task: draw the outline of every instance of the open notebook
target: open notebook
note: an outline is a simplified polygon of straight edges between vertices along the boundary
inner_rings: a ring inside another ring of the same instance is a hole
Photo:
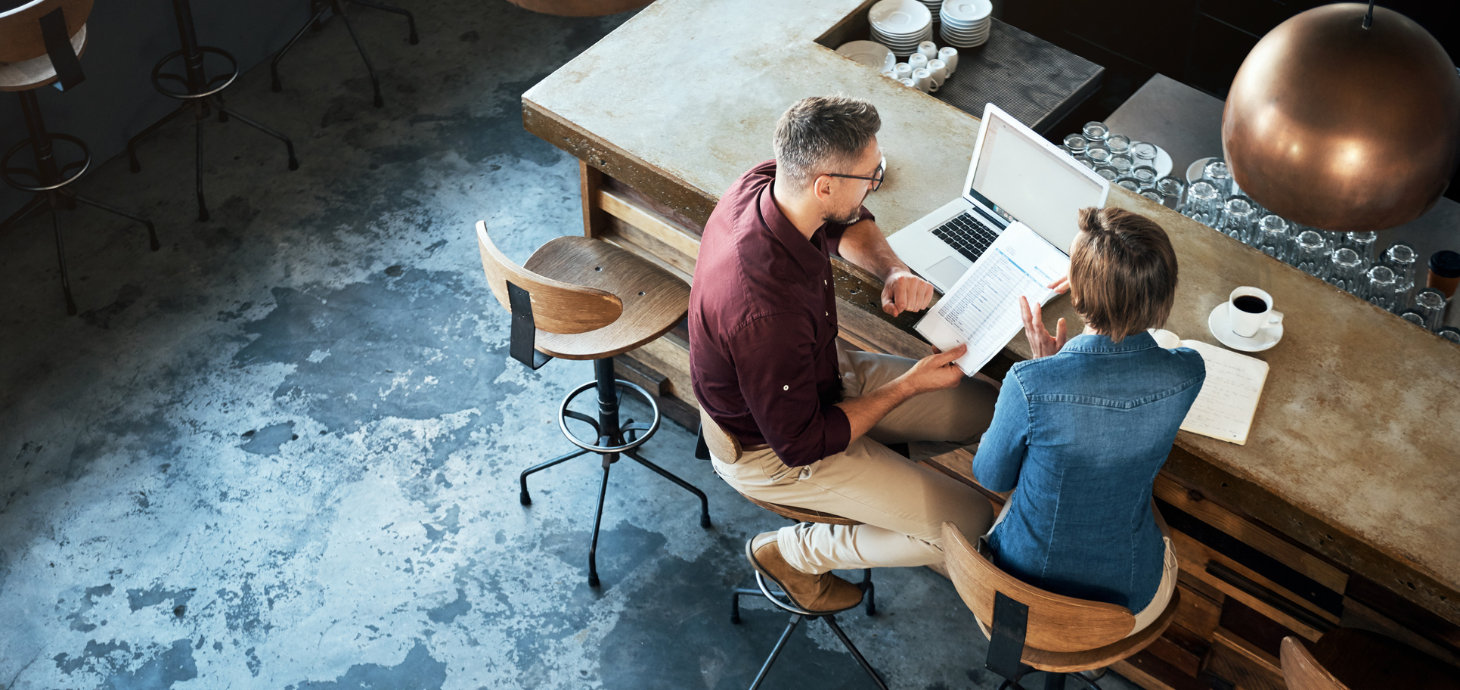
[[[1197,340],[1182,340],[1169,331],[1153,329],[1152,334],[1162,348],[1188,347],[1202,355],[1206,368],[1206,376],[1203,386],[1180,428],[1190,432],[1241,445],[1246,443],[1270,366],[1261,360]]]

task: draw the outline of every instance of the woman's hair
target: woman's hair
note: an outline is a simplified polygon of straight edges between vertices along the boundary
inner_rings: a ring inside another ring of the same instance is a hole
[[[1070,279],[1072,305],[1088,325],[1118,342],[1130,335],[1163,325],[1171,312],[1178,280],[1177,259],[1166,232],[1150,218],[1119,208],[1084,208],[1079,213],[1079,225],[1082,231],[1071,252]]]

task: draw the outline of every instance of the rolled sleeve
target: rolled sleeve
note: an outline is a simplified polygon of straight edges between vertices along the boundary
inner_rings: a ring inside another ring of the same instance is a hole
[[[859,211],[860,217],[851,224],[826,224],[825,229],[828,253],[840,256],[839,251],[839,244],[847,229],[853,225],[865,221],[875,221],[875,215],[863,205]]]
[[[816,354],[819,346],[811,325],[806,319],[788,314],[777,314],[751,320],[731,338],[730,348],[735,361],[741,392],[752,416],[766,441],[786,466],[803,466],[846,450],[851,436],[850,422],[843,411],[819,392],[816,374]]]
[[[1029,406],[1015,367],[1007,373],[999,393],[993,418],[988,429],[983,436],[973,461],[973,473],[978,482],[989,491],[1002,492],[1014,490],[1024,460],[1028,451],[1028,438],[1030,425]]]

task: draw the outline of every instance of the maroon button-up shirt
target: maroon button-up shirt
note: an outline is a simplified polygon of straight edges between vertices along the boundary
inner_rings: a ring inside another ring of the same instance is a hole
[[[768,444],[788,466],[802,466],[846,450],[850,440],[850,421],[836,404],[842,396],[835,340],[838,330],[830,254],[835,253],[847,225],[825,224],[808,241],[777,207],[771,191],[776,169],[774,159],[755,166],[726,191],[705,226],[690,297],[689,321],[691,373],[695,395],[712,419],[746,446]],[[872,219],[871,213],[862,208],[862,219]]]

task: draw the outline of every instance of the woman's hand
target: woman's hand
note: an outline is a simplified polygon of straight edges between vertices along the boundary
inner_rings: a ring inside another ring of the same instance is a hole
[[[1031,348],[1033,358],[1040,358],[1058,353],[1067,341],[1066,325],[1065,318],[1058,319],[1055,336],[1051,336],[1042,322],[1042,311],[1040,305],[1036,303],[1031,305],[1025,297],[1021,296],[1020,301],[1021,313],[1025,333]]]

